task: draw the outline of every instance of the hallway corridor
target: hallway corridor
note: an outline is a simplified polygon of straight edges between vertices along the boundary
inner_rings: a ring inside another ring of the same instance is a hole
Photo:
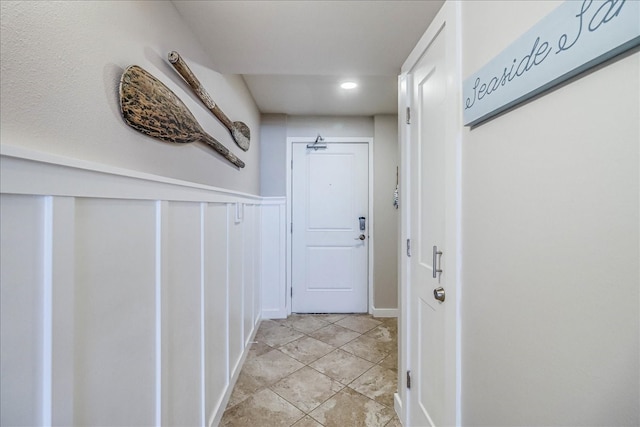
[[[393,409],[394,397],[397,387],[397,318],[374,318],[368,315],[321,314],[317,315],[293,315],[286,319],[262,321],[232,394],[220,426],[264,427],[287,426],[303,427],[334,426],[382,426],[395,427],[401,425]]]

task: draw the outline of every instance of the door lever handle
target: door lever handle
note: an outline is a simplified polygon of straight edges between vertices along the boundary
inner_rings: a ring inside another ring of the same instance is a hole
[[[437,278],[437,274],[443,272],[443,270],[438,268],[437,265],[439,258],[443,253],[442,252],[437,250],[437,246],[433,245],[433,259],[432,266],[433,274],[433,278]]]

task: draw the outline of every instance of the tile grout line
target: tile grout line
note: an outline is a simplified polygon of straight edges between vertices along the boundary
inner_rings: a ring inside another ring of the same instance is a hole
[[[262,391],[267,389],[304,415],[290,423],[290,427],[307,417],[320,425],[325,426],[310,414],[347,389],[355,394],[392,411],[395,417],[394,408],[365,395],[350,386],[376,367],[392,372],[395,370],[381,365],[385,360],[394,354],[394,350],[388,351],[382,351],[382,357],[374,362],[359,356],[343,347],[365,336],[380,343],[385,343],[390,341],[382,341],[377,338],[367,335],[377,328],[382,326],[390,328],[389,322],[377,321],[376,325],[362,332],[337,324],[350,315],[346,314],[332,322],[324,319],[316,318],[322,325],[312,330],[307,327],[303,330],[294,327],[296,319],[282,319],[266,320],[276,326],[284,327],[297,334],[303,334],[293,340],[272,345],[262,341],[256,341],[266,346],[268,350],[251,357],[258,358],[276,349],[280,355],[303,365],[284,376],[262,386],[250,393],[242,400],[229,407],[225,408],[225,412],[238,406]],[[301,408],[274,389],[276,385],[299,372],[306,367],[340,385],[340,389],[322,400],[309,411]],[[372,365],[347,383],[345,383],[322,372],[310,365],[336,351],[340,350],[359,360]],[[307,363],[281,350],[287,345],[307,338],[314,340],[332,348],[329,352],[317,357],[311,353],[314,358]],[[359,335],[337,346],[310,335],[331,325],[336,326]],[[394,421],[394,417],[384,425],[389,425]],[[397,336],[397,326],[393,335]],[[372,319],[370,315],[362,318]],[[262,321],[259,328],[263,326]]]
[[[388,353],[377,363],[369,361],[343,349],[342,346],[335,348],[330,352],[306,364],[301,368],[282,378],[270,385],[266,387],[271,391],[300,411],[304,414],[301,418],[292,423],[290,426],[294,425],[307,416],[308,416],[318,423],[325,427],[320,421],[314,418],[311,414],[315,410],[347,388],[348,388],[360,396],[388,408],[393,410],[394,408],[377,401],[369,397],[350,387],[353,383],[375,367],[391,353]],[[316,372],[329,378],[337,382],[342,385],[342,388],[325,399],[311,410],[307,412],[271,388],[272,387],[295,373],[303,369],[304,367],[308,367]],[[373,365],[351,381],[346,384],[319,371],[310,365],[310,364],[339,349],[346,352],[359,359],[373,364]],[[313,338],[309,334],[323,328],[324,326],[308,333],[297,329],[298,332],[305,334],[305,336],[284,344],[277,348],[277,350],[285,345],[302,339],[306,337]],[[378,325],[363,333],[344,327],[347,329],[360,334],[359,336],[350,341],[346,342],[343,346],[355,341],[380,325]],[[391,422],[391,420],[385,424],[385,426]],[[284,353],[286,356],[291,357]]]
[[[304,414],[303,416],[292,423],[290,427],[299,422],[307,416],[319,424],[324,427],[322,423],[311,415],[312,412],[334,397],[349,386],[335,379],[330,377],[311,366],[311,364],[340,348],[327,343],[311,336],[310,334],[319,330],[327,326],[335,324],[335,322],[327,322],[327,324],[308,332],[297,329],[293,326],[285,325],[284,322],[280,322],[281,325],[289,327],[299,332],[304,334],[304,336],[283,344],[278,347],[277,350],[293,342],[308,338],[318,341],[331,346],[334,349],[320,357],[316,358],[308,363],[305,363],[303,367],[282,378],[273,384],[267,387],[273,392]],[[305,367],[311,369],[319,374],[339,383],[341,386],[340,390],[332,394],[325,399],[309,411],[304,410],[289,400],[287,398],[271,388],[272,387]],[[362,336],[362,334],[357,337],[354,340]]]
[[[386,369],[393,372],[393,371],[385,367],[380,366],[380,363],[389,356],[392,354],[390,353],[385,353],[383,358],[376,362],[371,361],[363,358],[342,348],[352,342],[364,336],[368,333],[380,326],[385,324],[381,321],[379,324],[372,328],[364,332],[356,331],[347,327],[342,326],[343,328],[348,329],[361,335],[343,344],[342,346],[334,348],[332,351],[308,363],[303,367],[308,367],[319,373],[340,383],[343,387],[337,392],[333,393],[333,395],[326,399],[320,404],[313,409],[313,410],[305,414],[309,415],[312,411],[316,409],[346,388],[349,388],[353,391],[366,398],[384,406],[388,408],[390,407],[383,403],[377,401],[369,397],[350,387],[353,383],[373,369],[377,366],[379,366],[383,369]],[[346,384],[325,374],[325,373],[319,371],[310,365],[316,361],[339,349],[342,350],[359,359],[373,364],[373,365],[355,378],[353,380]],[[292,342],[308,337],[314,339],[309,334],[323,328],[324,326],[313,331],[307,332],[301,331],[297,328],[296,330],[306,335],[305,337],[301,337],[295,340],[291,341]],[[294,404],[282,396],[280,396],[295,407],[304,412],[301,408],[299,408]],[[294,372],[282,378],[279,382],[283,380],[289,376],[294,374]],[[279,346],[282,347],[288,343]],[[278,394],[275,390],[271,390]],[[337,321],[343,320],[343,318]],[[301,367],[298,371],[302,369]],[[273,384],[274,386],[277,382]],[[329,345],[331,344],[325,343]]]

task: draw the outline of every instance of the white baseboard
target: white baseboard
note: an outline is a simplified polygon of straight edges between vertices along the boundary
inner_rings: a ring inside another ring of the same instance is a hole
[[[219,404],[215,412],[209,415],[208,426],[210,427],[214,427],[219,425],[228,403],[232,394],[242,368],[251,348],[252,344],[255,340],[255,336],[259,328],[261,318],[257,323],[252,333],[235,370],[229,381],[226,391]]]
[[[373,309],[372,307],[372,315],[375,317],[386,318],[384,317],[391,318],[395,318],[399,317],[399,310],[396,308],[382,308],[378,309],[374,307]]]
[[[399,394],[398,393],[394,393],[394,409],[398,417],[402,422],[402,402]]]
[[[266,320],[281,319],[286,319],[287,317],[287,313],[286,309],[270,309],[264,310],[263,308],[262,313],[262,319]]]

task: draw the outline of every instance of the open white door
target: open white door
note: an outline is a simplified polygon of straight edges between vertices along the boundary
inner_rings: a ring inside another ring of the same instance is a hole
[[[324,144],[325,148],[307,148],[308,143],[293,143],[292,154],[293,161],[292,174],[292,311],[296,313],[368,312],[368,255],[370,220],[368,210],[369,200],[368,143],[328,143]]]
[[[408,212],[402,219],[408,223],[408,236],[411,240],[411,256],[407,258],[407,279],[402,284],[406,297],[403,323],[407,326],[406,345],[403,353],[411,378],[411,387],[406,394],[407,406],[405,423],[409,426],[442,426],[459,424],[459,378],[458,311],[457,295],[458,287],[457,261],[459,228],[458,207],[459,180],[458,175],[460,112],[458,108],[459,82],[456,65],[457,56],[456,3],[447,1],[403,67],[407,84],[406,94],[410,105],[411,116],[405,148],[408,154],[409,186]]]

